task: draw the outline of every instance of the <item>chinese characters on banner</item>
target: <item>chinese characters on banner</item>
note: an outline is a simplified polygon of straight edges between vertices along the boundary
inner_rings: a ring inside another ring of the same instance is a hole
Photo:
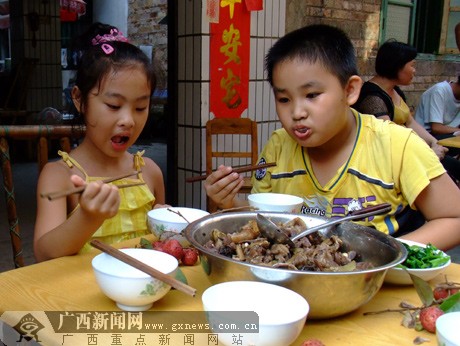
[[[218,23],[210,23],[210,110],[215,117],[230,118],[238,118],[248,108],[249,69],[250,47],[250,14],[243,0],[219,0],[219,18]]]

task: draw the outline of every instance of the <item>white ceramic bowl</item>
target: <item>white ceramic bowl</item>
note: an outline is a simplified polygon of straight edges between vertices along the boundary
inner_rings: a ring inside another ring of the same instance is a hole
[[[273,284],[251,281],[231,281],[214,285],[205,290],[202,296],[203,307],[207,314],[208,320],[214,332],[213,327],[227,320],[221,312],[240,311],[253,311],[257,313],[259,320],[258,333],[241,333],[241,329],[237,333],[242,335],[242,345],[274,346],[289,345],[296,340],[303,328],[309,311],[309,304],[301,295],[289,289]],[[219,345],[233,345],[234,332],[219,332]]]
[[[93,270],[98,284],[103,293],[116,302],[116,304],[120,309],[128,311],[144,311],[150,309],[155,301],[159,300],[169,292],[171,286],[105,253],[101,253],[93,258],[92,263]],[[174,276],[179,262],[172,256],[166,253],[149,249],[131,248],[120,250],[125,253],[158,270],[163,273]]]
[[[384,282],[386,283],[402,285],[412,285],[412,281],[410,277],[407,272],[403,269],[396,266],[388,269]],[[417,276],[425,281],[428,281],[433,279],[445,271],[446,268],[450,265],[451,261],[450,260],[442,266],[433,268],[421,269],[407,269],[407,271],[413,275]],[[416,242],[408,240],[402,239],[397,239],[401,242],[405,243],[409,245],[415,245],[424,247],[427,245]],[[448,255],[443,252],[444,256],[449,256]]]
[[[440,316],[436,321],[436,334],[438,345],[443,346],[460,346],[460,334],[458,331],[460,324],[460,312],[450,312]]]
[[[257,208],[261,211],[283,212],[292,213],[300,213],[303,202],[303,198],[296,196],[287,194],[273,193],[258,193],[248,195],[248,201],[250,206]]]
[[[159,208],[149,211],[147,215],[148,219],[148,227],[153,234],[159,237],[163,232],[168,231],[179,233],[190,223],[205,216],[209,215],[209,212],[198,209],[182,207],[169,207],[167,208]],[[178,214],[179,213],[184,216],[182,217]]]

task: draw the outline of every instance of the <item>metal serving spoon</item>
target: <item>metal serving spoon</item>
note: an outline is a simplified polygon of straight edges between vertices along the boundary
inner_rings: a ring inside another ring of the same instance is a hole
[[[293,241],[330,226],[332,226],[346,221],[363,219],[370,216],[382,214],[389,212],[392,206],[388,203],[383,203],[350,212],[347,216],[335,219],[313,227],[309,228],[290,238],[273,222],[261,214],[257,213],[257,220],[260,231],[263,236],[273,243],[287,244],[291,247],[295,247]]]

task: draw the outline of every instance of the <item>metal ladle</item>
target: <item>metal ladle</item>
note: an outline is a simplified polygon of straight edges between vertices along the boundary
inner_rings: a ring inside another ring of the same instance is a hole
[[[261,234],[272,243],[276,243],[289,245],[291,247],[295,247],[293,241],[325,228],[331,226],[347,221],[354,220],[363,219],[370,216],[382,214],[389,212],[392,206],[388,203],[384,203],[350,212],[347,216],[335,219],[313,227],[311,227],[290,238],[273,222],[261,214],[257,213],[257,221]]]

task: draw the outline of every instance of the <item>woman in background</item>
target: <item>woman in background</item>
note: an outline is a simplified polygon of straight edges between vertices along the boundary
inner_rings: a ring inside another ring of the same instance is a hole
[[[398,87],[401,85],[405,86],[410,85],[415,74],[415,60],[417,53],[416,48],[404,43],[393,40],[387,40],[379,49],[376,58],[375,67],[376,75],[363,84],[358,100],[352,107],[362,113],[371,114],[379,118],[393,121],[398,124],[412,129],[429,145],[439,158],[445,168],[452,177],[457,178],[459,162],[454,158],[446,156],[448,149],[438,144],[438,140],[433,136],[421,125],[415,120],[409,107],[406,103],[406,99],[403,91]]]

